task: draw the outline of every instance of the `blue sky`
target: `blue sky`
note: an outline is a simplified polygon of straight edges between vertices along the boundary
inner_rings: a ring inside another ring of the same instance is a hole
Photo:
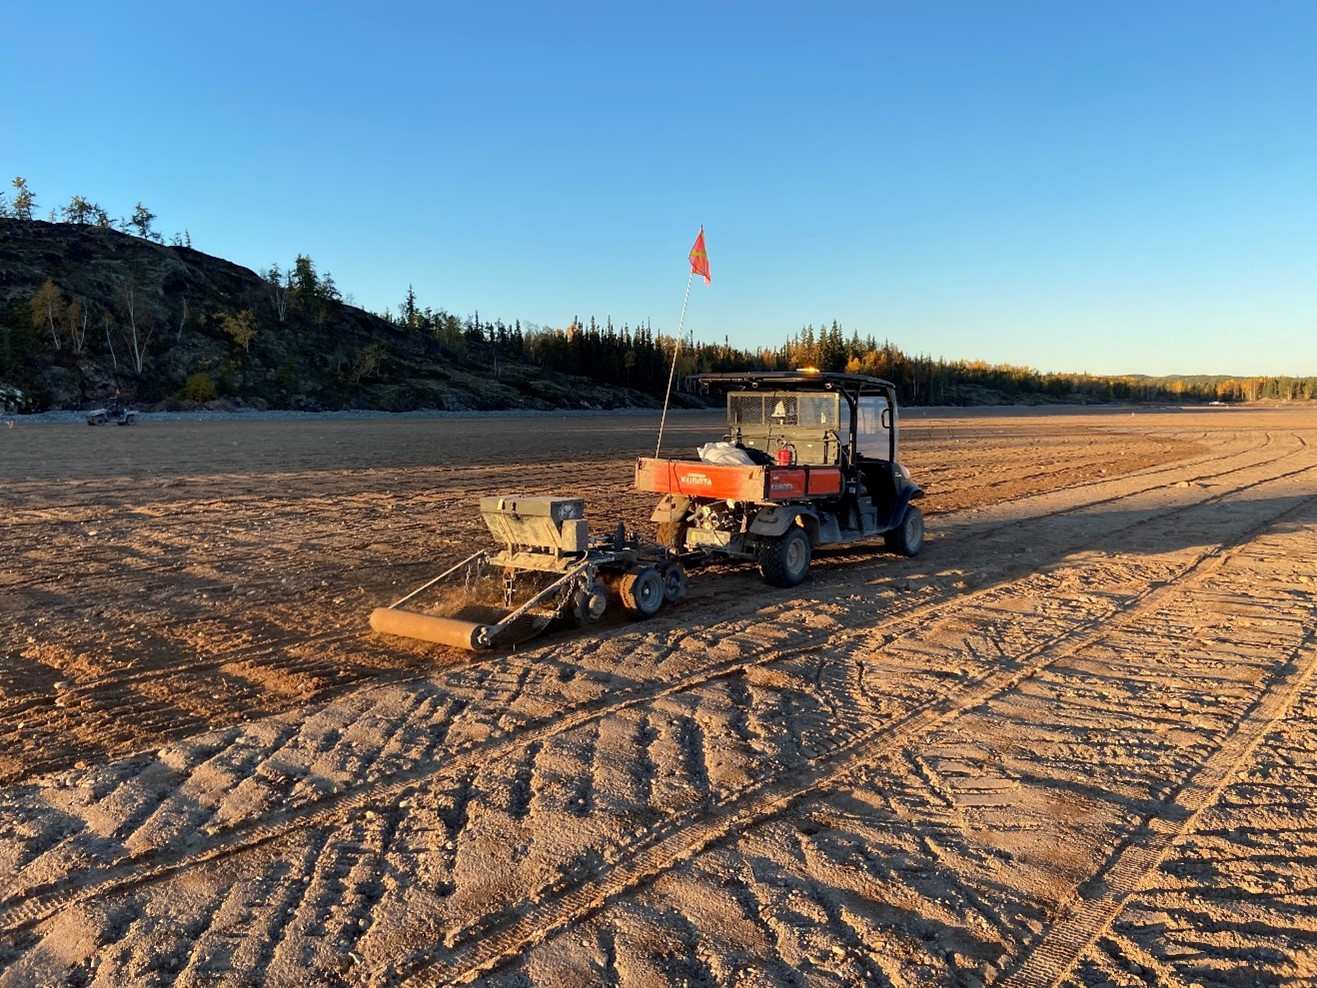
[[[396,310],[411,283],[422,306],[561,328],[576,315],[676,330],[693,239],[704,225],[714,284],[693,286],[685,325],[698,339],[774,348],[805,326],[840,325],[922,355],[1093,373],[1317,375],[1317,2],[982,3],[358,3],[47,3],[7,10],[0,78],[0,162],[35,190],[39,216],[81,194],[120,217],[145,202],[166,238],[187,229],[194,247],[261,271],[305,252],[361,307]]]

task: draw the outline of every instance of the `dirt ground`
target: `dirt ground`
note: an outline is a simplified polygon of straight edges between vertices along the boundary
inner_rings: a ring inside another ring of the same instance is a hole
[[[868,548],[818,553],[808,582],[793,590],[769,589],[752,570],[718,566],[692,573],[689,597],[650,620],[557,632],[513,651],[476,654],[371,633],[367,616],[488,541],[474,504],[487,493],[582,495],[597,526],[648,529],[653,497],[630,491],[633,459],[653,453],[657,416],[146,422],[132,429],[21,422],[0,436],[0,985],[365,985],[892,986],[1317,985],[1317,409],[1202,409],[907,413],[903,460],[927,490],[928,544],[914,560]],[[715,415],[670,417],[664,453],[687,452],[722,432]]]

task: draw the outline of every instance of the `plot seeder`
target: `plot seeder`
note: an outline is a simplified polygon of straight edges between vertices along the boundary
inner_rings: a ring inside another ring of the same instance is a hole
[[[606,536],[590,535],[582,498],[489,496],[481,499],[480,512],[493,537],[503,544],[499,551],[480,550],[399,600],[372,613],[371,625],[375,630],[474,650],[489,648],[504,641],[516,641],[542,630],[555,620],[571,616],[584,623],[598,621],[615,598],[635,617],[648,617],[685,595],[686,570],[673,550],[624,532],[622,525]],[[402,608],[433,589],[439,589],[453,613],[445,616]]]

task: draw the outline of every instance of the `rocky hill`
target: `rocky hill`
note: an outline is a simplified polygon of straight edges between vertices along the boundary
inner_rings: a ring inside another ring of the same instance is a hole
[[[399,325],[343,302],[329,278],[319,278],[309,260],[299,257],[297,270],[270,277],[185,246],[172,246],[97,226],[0,218],[0,393],[21,393],[25,410],[72,409],[102,402],[118,390],[142,408],[184,408],[215,404],[309,410],[368,408],[398,411],[422,408],[485,410],[519,408],[656,407],[653,396],[545,371],[499,346],[496,334],[452,320],[455,331],[445,334]]]

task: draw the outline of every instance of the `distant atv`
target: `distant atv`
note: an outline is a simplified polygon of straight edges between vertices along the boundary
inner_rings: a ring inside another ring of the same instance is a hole
[[[91,426],[101,426],[111,422],[121,426],[131,426],[136,424],[137,411],[117,398],[104,407],[90,410],[86,413],[87,424]]]
[[[698,461],[640,458],[636,465],[635,488],[663,494],[650,520],[658,522],[658,538],[690,562],[706,555],[756,561],[765,580],[775,586],[792,587],[805,580],[815,547],[882,537],[890,550],[909,557],[918,554],[924,543],[924,518],[913,502],[925,494],[898,460],[898,429],[895,387],[888,381],[863,375],[802,370],[696,375],[700,386],[727,388],[727,431],[723,441],[700,447]]]

